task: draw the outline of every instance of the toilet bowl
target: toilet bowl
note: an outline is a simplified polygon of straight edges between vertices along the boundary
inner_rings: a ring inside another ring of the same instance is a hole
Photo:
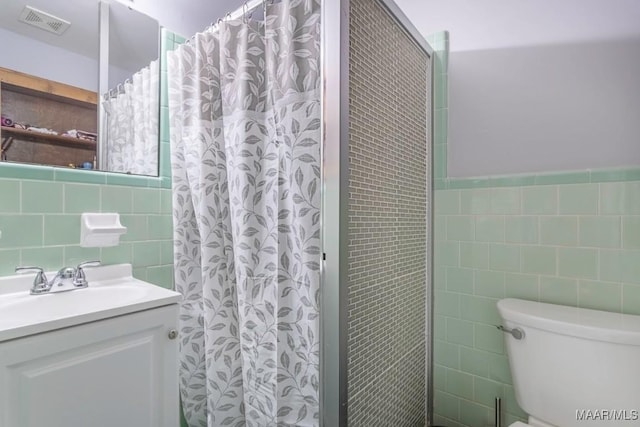
[[[502,321],[502,328],[505,332],[506,345],[516,398],[519,405],[529,416],[528,423],[516,422],[510,427],[596,427],[639,426],[638,413],[640,406],[640,316],[628,315],[514,299],[502,299],[497,305]]]

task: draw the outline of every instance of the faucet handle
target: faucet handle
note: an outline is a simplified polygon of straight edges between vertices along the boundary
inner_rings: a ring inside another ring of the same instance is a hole
[[[37,273],[32,286],[31,293],[34,294],[45,292],[49,289],[49,284],[48,280],[44,271],[41,267],[27,266],[29,267],[16,267],[15,271],[18,273],[21,272],[35,271]]]
[[[91,267],[98,266],[102,263],[99,261],[88,261],[79,264],[76,268],[74,279],[74,286],[79,287],[84,287],[88,286],[88,285],[84,271],[84,267]]]

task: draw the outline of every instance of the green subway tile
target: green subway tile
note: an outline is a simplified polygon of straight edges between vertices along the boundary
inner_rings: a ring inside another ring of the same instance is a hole
[[[495,398],[498,397],[504,400],[504,384],[494,381],[478,377],[474,379],[474,400],[481,404],[493,407],[495,403]],[[490,424],[482,424],[485,425],[492,425]]]
[[[441,315],[435,315],[433,324],[434,328],[434,338],[438,340],[442,340],[446,339],[446,317]]]
[[[585,247],[612,248],[619,248],[621,245],[621,218],[618,216],[581,216],[579,219],[579,245]]]
[[[518,245],[496,244],[491,244],[489,248],[490,256],[490,269],[492,270],[518,272],[520,269],[520,248]]]
[[[77,169],[55,168],[54,175],[55,181],[62,182],[76,182],[83,183],[104,184],[106,181],[106,173],[98,171]]]
[[[640,283],[640,251],[632,250],[620,251],[622,250],[608,250],[602,249],[599,251],[600,279],[604,281],[617,282]]]
[[[505,238],[505,220],[504,216],[494,215],[489,216],[475,216],[475,241],[494,242],[504,242]]]
[[[447,177],[447,165],[446,167],[447,160],[447,148],[446,144],[438,144],[434,146],[434,178],[439,179],[443,179]]]
[[[121,222],[123,226],[127,227],[127,232],[121,237],[121,241],[138,241],[147,240],[148,233],[147,222],[147,215],[121,215]]]
[[[473,270],[453,267],[449,267],[447,270],[447,290],[451,292],[458,292],[462,293],[473,294]]]
[[[473,329],[473,323],[453,318],[446,318],[446,341],[453,344],[460,344],[466,346],[472,347],[474,338]]]
[[[111,186],[107,185],[102,187],[101,202],[102,212],[107,212],[123,214],[127,214],[132,213],[133,199],[133,188],[121,186]]]
[[[53,247],[37,248],[28,248],[22,249],[21,259],[24,266],[39,266],[47,271],[52,270],[60,270],[63,266],[63,246],[51,246]]]
[[[499,354],[504,354],[504,333],[496,328],[497,327],[493,325],[474,324],[474,347],[483,350]]]
[[[168,289],[174,289],[174,283],[173,270],[172,266],[158,266],[156,267],[149,267],[147,271],[147,279],[149,282]]]
[[[621,312],[622,308],[622,285],[617,283],[613,283],[585,280],[580,280],[578,290],[578,301],[580,307],[601,310],[616,312]]]
[[[599,192],[598,184],[576,184],[574,185],[559,186],[559,214],[598,214]]]
[[[521,201],[520,188],[491,188],[491,213],[498,214],[519,214],[521,211]]]
[[[46,181],[50,181],[54,179],[54,168],[52,167],[35,165],[21,164],[2,162],[0,165],[0,177],[4,178],[25,179],[29,179]]]
[[[538,276],[529,274],[509,273],[505,273],[505,296],[508,298],[516,298],[535,301],[539,301],[539,291]]]
[[[143,188],[135,188],[133,191],[133,213],[149,213],[160,214],[160,193],[158,190]]]
[[[118,246],[110,247],[106,247],[101,249],[101,260],[104,265],[109,265],[127,263],[132,263],[132,243],[122,242]]]
[[[174,260],[173,249],[173,240],[169,240],[165,241],[159,242],[160,250],[160,264],[169,264],[173,265]],[[435,267],[436,274],[433,278],[437,278],[437,271],[442,268],[439,267]],[[437,279],[436,282],[437,284]]]
[[[73,213],[96,212],[100,212],[100,187],[96,185],[72,184],[64,184],[65,198],[65,213]]]
[[[19,213],[21,208],[20,199],[20,181],[12,180],[0,179],[0,213]]]
[[[437,190],[447,190],[448,188],[448,184],[446,179],[438,179],[434,178],[434,189]],[[437,193],[440,191],[436,192]]]
[[[459,419],[459,404],[460,400],[457,397],[439,390],[436,390],[434,398],[434,406],[438,412],[442,414],[446,418],[454,421]],[[443,390],[446,386],[446,382],[443,387]]]
[[[161,197],[160,212],[162,214],[167,214],[172,215],[173,211],[172,210],[172,190],[163,189],[159,191],[161,192]]]
[[[559,304],[573,306],[577,306],[578,300],[578,289],[577,280],[563,278],[544,276],[540,276],[540,301],[548,303]]]
[[[505,273],[502,272],[478,270],[474,272],[474,291],[475,295],[497,298],[504,298],[505,292]]]
[[[435,265],[434,268],[434,287],[437,289],[446,289],[446,272],[447,266],[441,265]],[[164,264],[169,262],[163,262]],[[173,252],[170,253],[173,254]]]
[[[437,243],[434,250],[435,256],[435,264],[438,265],[459,266],[459,242],[442,241]]]
[[[526,187],[522,189],[522,208],[524,214],[543,215],[553,215],[558,213],[558,187],[550,185],[548,186],[540,186]]]
[[[556,273],[556,248],[550,247],[524,246],[521,248],[522,264],[522,272],[525,273],[548,274],[552,275]]]
[[[640,286],[628,284],[623,284],[622,293],[622,303],[623,305],[622,312],[626,314],[640,315]]]
[[[600,214],[615,214],[640,215],[640,197],[637,196],[640,194],[640,182],[626,182],[622,183],[606,183],[600,184]]]
[[[512,176],[505,176],[491,177],[489,181],[490,181],[490,186],[495,187],[506,187],[527,186],[535,184],[535,175],[514,175]]]
[[[170,189],[172,188],[172,184],[171,177],[169,176],[163,176],[159,178],[160,180],[160,184],[159,188],[164,189]]]
[[[488,189],[467,189],[460,191],[460,212],[463,214],[488,214],[490,211],[490,193]]]
[[[109,173],[106,177],[106,183],[110,185],[119,185],[135,187],[148,187],[148,177],[144,176],[123,174],[119,173]]]
[[[460,294],[456,293],[449,292],[443,291],[435,291],[434,302],[434,313],[437,314],[453,317],[458,317],[460,314]]]
[[[460,421],[463,425],[472,426],[483,426],[490,425],[491,421],[493,421],[493,411],[490,407],[483,406],[476,403],[465,400],[460,400]]]
[[[577,245],[578,239],[578,218],[574,216],[551,216],[547,217],[540,217],[540,243],[546,245],[556,245],[573,246]]]
[[[48,215],[44,217],[44,246],[55,245],[71,245],[80,243],[80,215]]]
[[[159,265],[160,261],[160,250],[159,245],[155,242],[137,242],[133,244],[133,251],[132,255],[133,265],[136,267],[141,267],[154,266]]]
[[[590,172],[591,178],[591,182],[605,182],[640,181],[640,168],[634,168],[628,169],[613,169],[593,170]]]
[[[471,216],[447,216],[447,240],[474,241],[474,218]]]
[[[473,376],[456,370],[448,370],[446,378],[446,386],[445,391],[460,397],[467,399],[473,399]]]
[[[133,277],[140,280],[145,281],[147,281],[147,268],[145,267],[134,267],[133,270]]]
[[[511,374],[507,355],[490,354],[489,367],[489,379],[501,382],[505,384],[512,384]]]
[[[467,347],[460,347],[460,369],[465,372],[484,377],[488,377],[489,354],[483,351]]]
[[[173,227],[172,216],[166,215],[150,215],[148,218],[148,238],[152,240],[164,240],[173,238]]]
[[[169,142],[162,142],[160,145],[160,166],[159,175],[162,177],[171,177],[171,171],[170,148]],[[161,187],[161,185],[158,186]]]
[[[448,188],[453,189],[479,189],[486,188],[490,187],[490,180],[487,178],[448,178]]]
[[[59,183],[40,181],[32,181],[26,180],[22,182],[22,213],[63,213],[63,185]]]
[[[64,246],[65,265],[68,266],[74,267],[83,262],[92,261],[102,261],[100,258],[100,248],[87,248],[77,245],[71,246]]]
[[[622,218],[622,247],[625,249],[640,249],[640,216],[626,216]],[[637,196],[640,197],[640,194]]]
[[[434,202],[434,209],[436,214],[460,214],[460,192],[455,190],[447,190],[445,191],[439,191],[435,193]]]
[[[499,324],[501,320],[498,314],[496,304],[498,299],[493,299],[468,295],[460,295],[460,302],[461,318],[466,320],[485,323],[493,325]]]
[[[0,275],[4,276],[11,275],[15,274],[15,268],[24,265],[21,261],[21,254],[19,249],[0,249]]]
[[[489,263],[489,253],[488,244],[484,243],[462,242],[460,244],[460,263],[461,267],[483,269],[488,269]]]
[[[536,175],[535,181],[536,185],[570,184],[588,183],[590,179],[590,175],[588,171],[580,171],[576,172],[568,172],[554,173],[540,174]]]
[[[455,369],[459,368],[459,345],[450,344],[444,341],[434,341],[434,363],[443,366]]]
[[[434,241],[442,241],[446,240],[446,221],[447,217],[444,215],[435,215],[434,220],[433,229]]]
[[[37,246],[42,246],[43,240],[43,217],[40,215],[26,215],[0,215],[0,230],[2,233],[0,240],[0,248],[13,248]]]
[[[509,243],[525,243],[532,244],[538,242],[538,217],[532,216],[510,216],[506,218],[505,227],[505,241]]]
[[[558,248],[558,275],[563,276],[575,277],[589,279],[598,279],[598,253],[596,249],[582,248]]]
[[[440,390],[444,389],[446,385],[446,368],[441,366],[434,366],[433,375],[434,385],[435,389]]]

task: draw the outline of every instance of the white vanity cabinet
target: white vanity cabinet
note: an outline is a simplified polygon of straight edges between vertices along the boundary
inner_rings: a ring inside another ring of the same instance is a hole
[[[132,278],[130,265],[100,267],[86,273],[90,283],[89,288],[47,295],[29,295],[29,277],[19,276],[0,278],[0,427],[177,427],[179,423],[177,332],[179,294]]]
[[[177,340],[169,337],[176,327],[177,304],[167,306],[0,343],[0,427],[178,427]]]

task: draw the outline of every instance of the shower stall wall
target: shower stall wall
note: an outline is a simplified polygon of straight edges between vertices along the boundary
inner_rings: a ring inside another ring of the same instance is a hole
[[[323,233],[325,258],[323,274],[323,426],[412,426],[428,424],[430,347],[429,317],[430,257],[431,138],[431,49],[393,2],[384,0],[326,0],[324,4],[324,65],[326,86],[324,96],[324,180]]]

